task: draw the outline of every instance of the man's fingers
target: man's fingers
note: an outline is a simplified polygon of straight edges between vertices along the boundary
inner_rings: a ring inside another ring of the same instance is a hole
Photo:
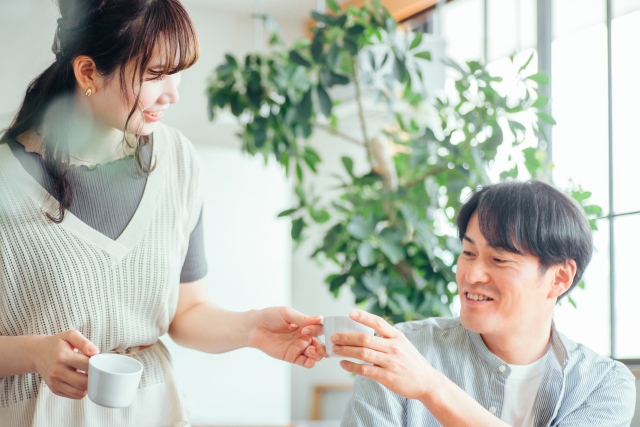
[[[377,366],[365,365],[359,364],[345,360],[340,362],[340,366],[345,370],[354,374],[370,378],[375,380],[380,379],[384,371],[383,368]]]
[[[350,311],[350,317],[354,320],[364,325],[372,328],[381,336],[386,338],[390,338],[398,336],[399,331],[392,326],[390,324],[380,317],[361,310],[354,309]]]
[[[344,346],[359,347],[371,348],[371,349],[388,353],[391,344],[389,339],[378,337],[372,335],[359,333],[335,333],[329,338],[333,344]]]
[[[332,349],[334,353],[341,356],[364,361],[380,366],[385,366],[384,359],[385,354],[368,348],[359,347],[339,346],[334,345]]]
[[[99,353],[99,349],[90,341],[85,337],[77,330],[69,330],[64,333],[59,335],[62,339],[68,342],[72,347],[77,349],[89,357]]]

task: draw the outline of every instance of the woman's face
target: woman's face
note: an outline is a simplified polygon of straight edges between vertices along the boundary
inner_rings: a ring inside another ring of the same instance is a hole
[[[132,62],[126,66],[125,71],[124,85],[126,92],[122,92],[122,86],[119,71],[112,78],[102,80],[102,84],[89,99],[94,117],[107,126],[123,131],[138,91],[140,95],[138,105],[127,126],[127,132],[140,135],[148,135],[152,133],[168,107],[179,100],[178,88],[180,81],[180,73],[169,75],[159,76],[152,74],[153,70],[162,70],[162,58],[153,58],[145,71],[141,86],[136,78],[135,87],[131,84],[136,65]]]

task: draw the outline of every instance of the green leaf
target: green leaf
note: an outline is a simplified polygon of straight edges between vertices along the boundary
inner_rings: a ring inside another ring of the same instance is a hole
[[[305,223],[303,219],[304,218],[299,218],[292,221],[291,237],[295,240],[298,240],[300,237],[303,229],[306,224]]]
[[[334,85],[347,85],[350,81],[349,77],[342,74],[334,73],[335,72],[330,72],[331,80],[332,83],[330,87]]]
[[[364,33],[365,29],[365,27],[363,25],[357,24],[351,27],[347,30],[347,34],[354,37]]]
[[[422,43],[423,37],[423,33],[421,32],[419,32],[415,34],[415,36],[410,45],[409,50],[412,50],[417,47]]]
[[[351,236],[357,239],[364,240],[366,239],[374,233],[374,226],[361,215],[355,215],[347,225],[347,230]]]
[[[325,223],[330,219],[330,215],[329,212],[323,209],[317,210],[312,208],[308,210],[311,217],[315,222],[320,224]]]
[[[304,59],[300,53],[294,50],[293,50],[289,52],[289,58],[292,62],[296,64],[307,68],[311,66],[311,64],[305,59]]]
[[[527,77],[527,79],[529,79],[541,85],[545,85],[549,84],[549,77],[546,73],[538,72]]]
[[[279,218],[291,215],[291,214],[296,212],[299,208],[292,208],[283,211],[279,213],[277,217]]]
[[[549,115],[547,113],[541,112],[537,112],[539,113],[536,113],[539,118],[545,122],[552,125],[556,125],[557,124],[555,120]]]
[[[591,204],[591,205],[584,206],[583,208],[586,214],[589,215],[598,216],[602,214],[603,210],[600,206]]]
[[[549,100],[549,98],[545,96],[541,95],[539,95],[535,102],[532,105],[533,108],[537,108],[539,109],[544,107],[548,104]]]
[[[365,241],[360,244],[357,251],[357,255],[359,263],[364,267],[367,267],[371,265],[375,262],[375,251],[371,244]]]
[[[310,119],[312,112],[312,104],[311,89],[307,91],[298,105],[296,111],[296,119],[301,122],[306,122]]]
[[[300,163],[296,163],[296,175],[299,182],[302,182],[303,180],[303,172]]]
[[[391,230],[385,229],[380,235],[380,249],[389,259],[394,265],[404,258],[404,251],[400,245],[399,245],[401,237]]]
[[[353,160],[349,157],[343,156],[341,159],[344,166],[348,174],[352,177],[354,177],[353,172]]]
[[[335,69],[339,65],[340,59],[340,49],[338,45],[334,43],[335,44],[332,44],[326,56],[326,60],[327,66],[331,69]]]
[[[349,276],[348,274],[333,274],[327,277],[326,281],[329,285],[330,291],[336,295],[340,288],[344,285],[347,280]]]
[[[317,21],[326,24],[326,25],[331,26],[335,25],[336,21],[337,20],[329,15],[323,14],[322,14],[316,11],[311,11],[311,16]]]
[[[344,41],[344,46],[347,51],[353,56],[356,56],[358,53],[358,46],[356,42],[352,39],[350,38],[345,38]]]
[[[534,56],[534,53],[532,53],[526,62],[519,68],[518,72],[521,72],[527,68]]]
[[[385,287],[385,280],[379,271],[376,271],[373,275],[368,273],[362,277],[362,281],[365,287],[371,292],[375,294],[380,293],[378,292],[384,291]]]
[[[530,147],[523,150],[522,151],[524,158],[524,163],[529,173],[534,177],[537,175],[537,171],[540,169],[541,165],[538,154],[539,150],[534,147]]]
[[[407,75],[407,71],[405,63],[399,59],[397,55],[395,55],[394,62],[393,70],[393,74],[395,78],[398,82],[404,82],[405,79]]]
[[[332,11],[336,13],[340,13],[340,8],[336,0],[326,0],[329,7]]]
[[[414,55],[415,58],[418,58],[426,60],[431,61],[431,53],[428,51],[422,51],[424,52],[420,52]]]
[[[317,63],[320,61],[323,51],[323,35],[322,31],[318,31],[315,35],[310,49],[313,60]]]
[[[237,61],[233,55],[229,54],[225,54],[225,58],[232,69],[236,69],[238,68],[238,64]]]
[[[320,163],[321,162],[321,158],[320,157],[316,151],[310,147],[305,147],[305,152],[304,150],[303,158],[305,162],[313,172],[317,172],[316,168],[316,164]]]
[[[323,115],[328,118],[331,116],[332,106],[333,108],[332,100],[323,86],[322,83],[318,83],[316,90],[317,92],[320,109]]]

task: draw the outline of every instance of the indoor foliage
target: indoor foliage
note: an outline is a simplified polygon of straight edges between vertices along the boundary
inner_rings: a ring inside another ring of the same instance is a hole
[[[450,307],[456,292],[454,264],[462,246],[455,236],[455,215],[470,190],[491,182],[488,173],[502,144],[509,150],[509,167],[499,175],[503,179],[530,177],[547,180],[551,173],[544,160],[545,152],[537,147],[541,121],[554,124],[553,119],[543,111],[549,100],[538,94],[537,86],[549,82],[545,74],[525,75],[528,62],[515,68],[517,90],[507,96],[499,88],[503,78],[491,75],[481,63],[472,61],[462,65],[448,62],[457,72],[453,92],[435,97],[414,89],[423,78],[416,61],[430,61],[430,53],[420,49],[423,35],[398,31],[398,24],[376,0],[362,8],[350,7],[343,12],[333,0],[327,0],[331,14],[311,13],[316,22],[311,39],[299,39],[288,51],[275,31],[271,33],[271,53],[247,55],[243,62],[227,54],[226,61],[217,68],[208,88],[210,120],[218,109],[229,107],[242,125],[241,136],[246,152],[275,159],[297,177],[298,205],[279,214],[292,217],[291,237],[300,242],[306,227],[323,227],[324,239],[312,256],[318,260],[329,259],[340,269],[325,280],[335,296],[345,284],[366,309],[396,322],[450,314]],[[329,200],[312,193],[308,178],[310,172],[315,173],[321,158],[306,140],[319,129],[364,147],[371,171],[363,175],[354,173],[353,159],[342,157],[347,179],[339,182],[339,192]],[[333,86],[353,85],[361,127],[360,136],[348,135],[338,130],[338,120],[332,111],[337,102],[330,96]],[[363,104],[364,92],[388,106],[390,122],[379,134],[370,136]],[[573,189],[572,194],[592,217],[601,213],[599,207],[587,204],[590,193]],[[375,56],[373,47],[381,47],[384,55]],[[262,18],[273,28],[274,23],[267,17]],[[511,134],[506,142],[504,132]]]

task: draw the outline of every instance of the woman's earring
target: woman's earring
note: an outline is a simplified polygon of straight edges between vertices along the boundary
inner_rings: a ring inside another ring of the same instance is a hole
[[[90,87],[86,92],[85,94],[88,98],[92,93],[92,91]]]

